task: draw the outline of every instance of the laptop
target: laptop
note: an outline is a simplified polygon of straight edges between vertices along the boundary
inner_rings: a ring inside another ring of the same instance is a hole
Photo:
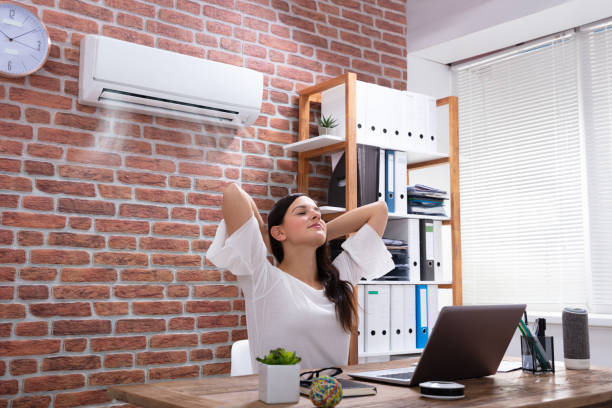
[[[357,379],[391,383],[409,386],[414,386],[427,381],[447,381],[487,376],[495,373],[517,328],[519,320],[526,308],[525,303],[516,305],[504,305],[450,306],[442,308],[417,365],[404,368],[348,373],[352,377]]]

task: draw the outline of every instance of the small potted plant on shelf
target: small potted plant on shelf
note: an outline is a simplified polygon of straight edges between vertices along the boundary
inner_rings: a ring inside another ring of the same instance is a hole
[[[264,358],[257,357],[256,359],[259,363],[259,399],[267,404],[286,403],[296,403],[299,399],[299,387],[300,365],[301,358],[297,356],[295,352],[287,352],[282,348],[278,348],[273,350]]]
[[[327,135],[331,135],[335,132],[332,129],[338,126],[338,122],[331,114],[326,117],[326,116],[322,115],[319,121],[319,136]]]

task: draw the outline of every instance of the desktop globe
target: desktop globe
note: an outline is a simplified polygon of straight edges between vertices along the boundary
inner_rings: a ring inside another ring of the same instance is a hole
[[[325,408],[332,408],[338,404],[342,399],[343,396],[341,384],[334,378],[329,376],[322,376],[313,380],[310,389],[310,398],[312,402],[316,407]]]

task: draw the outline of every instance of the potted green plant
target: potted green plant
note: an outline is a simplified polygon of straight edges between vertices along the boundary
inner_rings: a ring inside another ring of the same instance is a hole
[[[295,352],[288,352],[281,348],[273,349],[265,358],[255,358],[259,363],[259,399],[267,404],[286,403],[296,403],[299,399],[299,386],[300,364],[301,358],[297,356]]]
[[[338,121],[331,114],[326,117],[325,115],[322,115],[319,121],[319,136],[326,135],[331,135],[335,133],[332,129],[338,126]]]

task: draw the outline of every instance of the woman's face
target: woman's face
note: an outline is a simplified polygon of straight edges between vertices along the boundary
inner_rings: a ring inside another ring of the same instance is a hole
[[[282,226],[282,232],[284,239],[279,239],[280,242],[286,240],[290,243],[297,245],[309,244],[313,246],[318,247],[325,243],[327,235],[326,224],[324,220],[322,220],[320,210],[314,201],[310,198],[306,196],[300,196],[290,205],[284,217]]]

